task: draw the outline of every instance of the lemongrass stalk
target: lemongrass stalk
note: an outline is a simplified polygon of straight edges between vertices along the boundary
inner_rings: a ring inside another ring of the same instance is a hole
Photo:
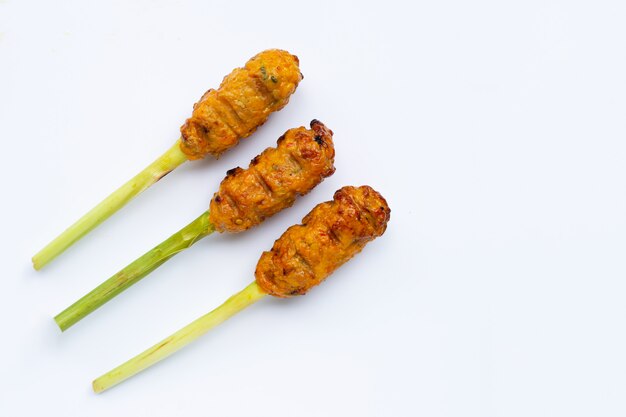
[[[59,314],[54,318],[60,329],[64,331],[113,298],[140,280],[177,253],[188,248],[196,242],[214,231],[214,226],[210,223],[208,211],[205,211],[202,215],[114,275]]]
[[[32,258],[33,267],[38,270],[47,264],[126,204],[137,195],[146,189],[183,163],[188,160],[185,154],[180,149],[179,140],[171,148],[138,174],[111,194],[52,241]]]
[[[108,389],[169,356],[195,340],[208,331],[226,320],[235,314],[267,295],[260,288],[255,281],[238,293],[232,296],[220,306],[189,324],[135,357],[93,381],[93,389],[97,394]]]

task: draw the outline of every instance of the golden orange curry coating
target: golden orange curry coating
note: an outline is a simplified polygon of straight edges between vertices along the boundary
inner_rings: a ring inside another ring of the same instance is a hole
[[[237,144],[240,139],[248,136],[267,120],[270,114],[283,108],[288,102],[303,77],[300,72],[298,58],[286,51],[274,49],[262,52],[250,59],[243,68],[237,68],[224,78],[218,90],[208,90],[195,105],[192,115],[181,128],[181,149],[189,159],[200,159],[210,154],[217,157],[223,152]]]
[[[211,201],[209,211],[209,219],[217,231],[238,232],[246,230],[261,223],[264,219],[292,205],[298,195],[303,195],[309,192],[325,178],[334,173],[334,147],[332,137],[333,132],[316,119],[310,123],[310,131],[303,127],[288,130],[277,142],[277,148],[268,148],[252,160],[248,169],[236,168],[229,171]]]
[[[255,274],[257,283],[265,293],[280,297],[286,297],[305,294],[310,288],[319,284],[336,269],[363,249],[366,244],[384,233],[390,217],[390,210],[385,199],[369,186],[354,187],[348,186],[342,188],[335,193],[333,201],[318,204],[304,219],[302,224],[290,227],[274,244],[271,251],[263,253],[257,265]]]

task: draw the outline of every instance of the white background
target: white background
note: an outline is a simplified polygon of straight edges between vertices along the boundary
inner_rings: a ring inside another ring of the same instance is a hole
[[[1,271],[0,308],[0,415],[5,416],[525,416],[622,416],[626,414],[626,260],[626,3],[622,1],[532,1],[340,2],[80,1],[1,1],[0,6]],[[90,381],[217,305],[251,281],[258,257],[288,227],[343,185],[367,183],[385,194],[393,211],[389,231],[307,296],[288,300],[264,299],[173,357],[101,395],[92,394]],[[305,124],[317,117],[335,131],[337,172],[293,207],[243,235],[208,237],[62,335],[51,317],[130,261],[202,213],[227,169],[246,163],[289,128]],[[40,273],[31,270],[30,257],[88,209],[172,145],[195,100],[258,51],[275,46],[299,55],[304,79],[288,106],[222,159],[187,164],[159,182]]]

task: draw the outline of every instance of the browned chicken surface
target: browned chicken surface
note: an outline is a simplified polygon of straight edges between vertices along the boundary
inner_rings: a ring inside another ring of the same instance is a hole
[[[236,168],[229,171],[211,201],[209,211],[209,220],[219,232],[240,232],[257,225],[267,218],[292,205],[298,195],[303,195],[309,192],[325,178],[335,173],[334,158],[335,154],[332,136],[333,132],[319,121],[314,120],[310,123],[311,129],[302,127],[291,129],[278,139],[276,148],[268,148],[252,160],[248,169]]]
[[[298,58],[286,51],[274,49],[262,52],[250,59],[243,68],[237,68],[224,78],[218,90],[208,90],[195,105],[192,115],[181,128],[181,149],[189,159],[200,159],[210,154],[217,157],[224,151],[237,144],[239,140],[250,135],[267,120],[270,114],[283,108],[288,102],[303,77],[300,72]]]
[[[336,269],[363,249],[368,242],[383,234],[390,218],[390,210],[385,199],[369,186],[354,187],[348,186],[342,188],[335,193],[333,201],[318,204],[304,219],[302,224],[290,227],[274,244],[271,251],[263,253],[257,265],[255,274],[257,283],[265,293],[280,297],[286,297],[305,294],[310,288],[319,284]]]

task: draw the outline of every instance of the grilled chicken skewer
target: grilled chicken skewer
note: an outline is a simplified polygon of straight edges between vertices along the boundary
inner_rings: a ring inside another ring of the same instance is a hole
[[[288,102],[302,78],[297,57],[285,51],[274,49],[264,51],[250,59],[243,68],[238,68],[225,77],[218,89],[207,91],[195,105],[192,115],[181,128],[181,137],[167,152],[109,196],[62,233],[32,258],[34,268],[38,270],[44,266],[130,201],[130,200],[186,161],[204,158],[209,155],[216,157],[237,144],[240,139],[247,137],[266,121],[270,114],[283,108]]]
[[[319,204],[304,218],[302,224],[290,227],[274,244],[271,251],[263,253],[257,265],[255,273],[256,280],[242,291],[229,298],[225,303],[123,364],[93,381],[94,392],[102,392],[165,358],[193,341],[209,330],[268,294],[279,297],[288,297],[305,294],[310,288],[319,284],[337,268],[361,251],[366,244],[384,233],[390,216],[390,210],[384,198],[369,186],[344,187],[336,192],[332,201]]]
[[[307,194],[326,177],[334,173],[334,149],[331,130],[317,120],[312,120],[310,131],[302,127],[288,130],[278,141],[276,148],[268,148],[252,160],[248,169],[237,168],[230,170],[211,200],[209,210],[188,225],[117,273],[54,318],[63,331],[141,279],[168,259],[214,231],[234,233],[244,231],[259,224],[265,219],[292,205],[297,196]]]

